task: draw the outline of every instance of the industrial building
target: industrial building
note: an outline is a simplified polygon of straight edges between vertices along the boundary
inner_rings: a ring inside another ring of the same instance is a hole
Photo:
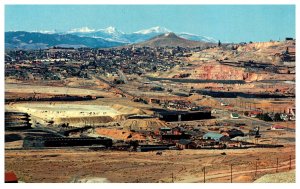
[[[168,121],[166,122],[183,121],[190,121],[195,120],[210,119],[211,117],[211,111],[159,111],[161,112],[156,112],[156,116],[161,120]]]
[[[184,149],[188,149],[193,148],[193,146],[192,148],[190,144],[193,142],[190,140],[182,139],[180,140],[176,143],[176,147],[179,149],[183,150]]]
[[[5,130],[20,130],[29,129],[31,128],[30,117],[27,113],[17,112],[5,112]]]
[[[71,138],[63,137],[40,137],[32,136],[28,136],[24,138],[23,147],[58,147],[77,146],[87,146],[98,145],[102,145],[108,148],[112,146],[112,139],[101,137],[94,138],[94,137]]]

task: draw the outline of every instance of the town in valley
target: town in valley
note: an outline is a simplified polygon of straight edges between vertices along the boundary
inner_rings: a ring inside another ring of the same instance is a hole
[[[225,183],[278,182],[295,182],[295,140],[296,126],[295,81],[296,40],[293,35],[278,39],[259,41],[228,42],[217,39],[173,31],[158,26],[128,34],[111,27],[97,31],[82,28],[89,31],[74,31],[67,33],[50,33],[19,31],[5,31],[5,155],[5,182],[25,182],[33,183],[66,182],[169,183]]]

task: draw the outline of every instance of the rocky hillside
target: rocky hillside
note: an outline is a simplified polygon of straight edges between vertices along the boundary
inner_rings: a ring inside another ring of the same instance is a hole
[[[189,40],[179,37],[174,33],[167,33],[155,37],[147,41],[140,43],[135,44],[134,46],[149,47],[179,47],[201,47],[205,48],[210,46],[214,46],[215,44]]]

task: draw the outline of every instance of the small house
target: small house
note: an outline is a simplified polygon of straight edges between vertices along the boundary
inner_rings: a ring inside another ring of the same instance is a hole
[[[234,119],[239,119],[239,114],[235,113],[231,113],[231,118]]]
[[[228,104],[224,102],[221,102],[221,106],[228,106]]]
[[[289,116],[286,114],[280,114],[280,118],[285,121],[288,121],[289,120]]]
[[[249,116],[255,118],[260,114],[262,113],[259,111],[251,111],[249,114]]]
[[[272,125],[271,128],[271,130],[283,130],[286,128],[284,126],[278,125]]]
[[[14,172],[10,171],[6,172],[5,173],[5,183],[18,183],[18,179]]]
[[[224,130],[221,134],[225,136],[227,136],[231,138],[235,138],[235,137],[239,136],[243,137],[244,135],[244,134],[241,130],[235,129],[230,129],[232,130],[225,131]]]

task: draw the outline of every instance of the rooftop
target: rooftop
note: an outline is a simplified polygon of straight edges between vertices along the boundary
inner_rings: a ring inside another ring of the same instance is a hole
[[[18,181],[17,177],[14,172],[10,171],[11,172],[5,172],[5,182],[17,182]]]
[[[217,138],[219,138],[223,137],[223,135],[218,133],[210,132],[206,133],[203,137]]]
[[[178,143],[183,145],[187,145],[187,144],[191,143],[191,140],[181,139],[181,141],[180,139]]]

